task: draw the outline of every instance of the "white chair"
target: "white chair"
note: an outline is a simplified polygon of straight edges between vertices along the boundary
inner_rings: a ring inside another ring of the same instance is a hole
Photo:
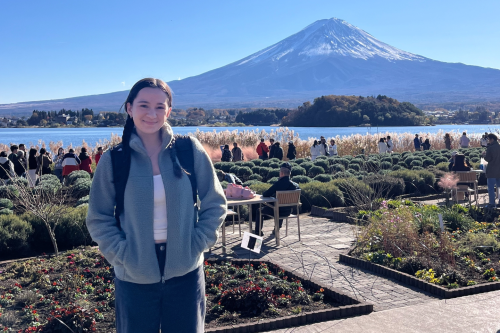
[[[301,191],[299,188],[298,190],[286,191],[277,191],[276,196],[277,202],[275,203],[277,211],[282,207],[296,207],[296,215],[292,214],[285,216],[279,216],[279,218],[284,218],[286,222],[286,237],[288,234],[288,220],[293,218],[297,219],[299,242],[301,240],[300,231],[300,222],[299,207],[301,206],[300,199]],[[269,216],[273,216],[266,214],[261,214],[261,228],[262,226],[262,215]],[[273,206],[267,205],[271,207]]]

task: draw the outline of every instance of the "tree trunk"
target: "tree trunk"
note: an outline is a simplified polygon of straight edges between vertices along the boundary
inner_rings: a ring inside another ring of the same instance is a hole
[[[58,256],[58,249],[57,242],[56,240],[54,231],[53,231],[48,223],[46,223],[46,227],[47,227],[52,244],[55,252],[55,255]]]

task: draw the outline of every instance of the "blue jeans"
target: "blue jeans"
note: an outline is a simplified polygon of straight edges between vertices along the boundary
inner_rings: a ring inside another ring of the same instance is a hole
[[[152,284],[139,284],[122,281],[115,277],[115,295],[116,333],[158,333],[161,326],[163,332],[180,332],[193,333],[204,332],[205,312],[205,279],[203,265],[197,268],[183,276],[175,277],[165,281]],[[161,272],[165,264],[166,251],[165,244],[156,244],[156,251],[159,265]]]
[[[489,205],[494,206],[495,206],[495,186],[496,184],[497,188],[500,188],[500,178],[487,178],[487,184],[489,199]]]
[[[63,169],[54,169],[54,175],[56,175],[62,184],[63,178],[62,173]]]

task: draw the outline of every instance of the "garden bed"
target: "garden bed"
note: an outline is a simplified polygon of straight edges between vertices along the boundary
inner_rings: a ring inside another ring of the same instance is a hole
[[[112,268],[96,248],[82,247],[62,253],[58,257],[48,256],[0,264],[0,327],[6,327],[9,332],[53,332],[66,329],[64,325],[68,325],[75,332],[95,331],[100,332],[114,332],[115,313],[114,308],[114,285]],[[256,260],[236,260],[229,263],[220,261],[208,260],[205,267],[207,304],[206,329],[211,332],[258,332],[270,329],[286,327],[368,313],[373,310],[373,306],[356,300],[335,290],[321,287],[319,283],[285,271],[275,264]],[[63,320],[63,324],[53,317]]]

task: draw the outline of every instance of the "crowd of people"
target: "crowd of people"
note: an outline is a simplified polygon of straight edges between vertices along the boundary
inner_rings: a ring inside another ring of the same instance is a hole
[[[0,152],[0,182],[4,182],[14,177],[23,177],[27,179],[29,187],[34,187],[41,176],[47,174],[55,174],[61,182],[73,171],[78,170],[83,170],[93,175],[92,166],[93,161],[92,156],[87,150],[84,146],[78,155],[75,153],[74,149],[69,149],[67,153],[64,148],[60,147],[54,156],[45,148],[38,149],[31,147],[28,152],[25,144],[20,144],[10,146],[10,154],[6,151]],[[95,155],[96,166],[103,153],[102,147],[98,147],[98,151]]]

